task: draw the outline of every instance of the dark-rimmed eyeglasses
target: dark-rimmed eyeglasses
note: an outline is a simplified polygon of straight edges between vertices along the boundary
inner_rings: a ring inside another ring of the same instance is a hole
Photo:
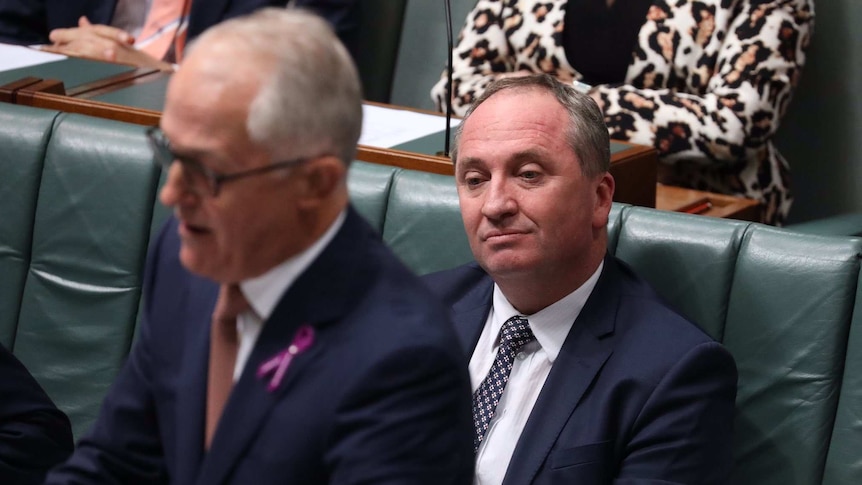
[[[179,162],[183,172],[184,179],[191,190],[199,195],[218,196],[222,185],[229,182],[244,178],[294,166],[311,159],[306,157],[273,163],[265,166],[242,171],[224,174],[215,171],[197,161],[178,155],[172,151],[170,142],[159,127],[150,127],[146,132],[147,139],[154,154],[154,162],[164,170],[168,171],[174,162]]]

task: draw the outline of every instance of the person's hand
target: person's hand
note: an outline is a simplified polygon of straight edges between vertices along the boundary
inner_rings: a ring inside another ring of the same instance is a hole
[[[174,68],[170,64],[154,58],[145,53],[134,48],[134,37],[119,29],[110,26],[91,24],[87,18],[82,16],[79,20],[78,27],[70,28],[61,28],[52,30],[49,35],[52,45],[42,47],[43,50],[68,55],[82,57],[143,67],[150,67],[162,70],[169,71]]]

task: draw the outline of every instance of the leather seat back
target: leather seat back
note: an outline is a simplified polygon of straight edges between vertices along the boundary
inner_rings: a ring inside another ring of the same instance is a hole
[[[0,343],[13,350],[21,300],[30,263],[33,226],[42,173],[43,161],[55,120],[60,115],[57,111],[36,110],[4,103],[0,113],[0,189],[0,210],[2,214],[0,229],[0,284],[2,290],[0,297]]]
[[[143,266],[149,237],[158,172],[143,136],[143,127],[76,115],[60,115],[53,130],[41,168],[38,194],[33,200],[36,208],[32,222],[31,255],[21,298],[14,352],[70,417],[77,435],[86,428],[95,416],[101,399],[128,353],[138,310]]]

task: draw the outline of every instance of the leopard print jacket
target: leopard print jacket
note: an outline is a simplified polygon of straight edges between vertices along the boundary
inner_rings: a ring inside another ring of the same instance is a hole
[[[815,0],[655,0],[639,33],[637,44],[623,84],[595,86],[590,93],[599,101],[612,138],[655,147],[660,154],[660,181],[669,184],[753,198],[762,201],[764,222],[782,224],[792,203],[788,165],[771,141],[800,76],[813,29]],[[454,51],[453,78],[453,109],[462,116],[471,102],[480,95],[488,84],[502,74],[515,71],[546,72],[568,83],[581,77],[568,62],[561,42],[567,0],[479,0],[467,19]],[[446,72],[431,91],[439,109],[443,110]]]

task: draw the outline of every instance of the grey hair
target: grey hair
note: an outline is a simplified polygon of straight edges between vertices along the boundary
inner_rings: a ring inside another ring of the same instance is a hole
[[[484,92],[469,108],[461,124],[457,127],[451,157],[453,161],[457,160],[457,152],[463,127],[470,116],[480,105],[495,94],[502,91],[536,89],[550,93],[567,112],[569,117],[569,124],[566,130],[566,141],[580,161],[582,173],[586,176],[593,177],[608,172],[610,165],[610,145],[609,134],[601,110],[591,97],[578,91],[572,86],[561,82],[546,73],[526,76],[502,78],[491,83]]]
[[[349,165],[354,157],[362,123],[362,92],[357,70],[349,54],[326,21],[314,14],[301,9],[265,8],[248,15],[223,22],[204,33],[195,43],[200,44],[209,36],[227,36],[240,53],[251,57],[264,76],[264,82],[250,105],[246,126],[251,139],[267,148],[274,156],[294,158],[334,155]]]

